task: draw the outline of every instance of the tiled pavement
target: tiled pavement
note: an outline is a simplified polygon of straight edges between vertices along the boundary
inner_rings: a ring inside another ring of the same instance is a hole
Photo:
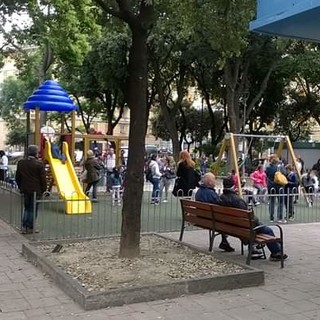
[[[253,261],[252,265],[265,271],[265,285],[259,287],[187,296],[165,301],[155,301],[93,311],[84,311],[37,269],[21,256],[21,243],[26,240],[2,221],[0,221],[0,320],[7,320],[30,319],[34,320],[73,319],[82,320],[86,319],[99,320],[150,320],[157,319],[180,320],[210,320],[259,319],[291,320],[320,319],[320,224],[284,225],[286,250],[289,256],[284,269],[280,269],[279,263],[267,261]],[[194,231],[185,233],[185,240],[201,247],[207,247],[207,232],[201,231]],[[244,258],[239,255],[239,241],[229,238],[237,249],[236,253],[225,253],[243,262]],[[169,235],[178,238],[177,233]]]

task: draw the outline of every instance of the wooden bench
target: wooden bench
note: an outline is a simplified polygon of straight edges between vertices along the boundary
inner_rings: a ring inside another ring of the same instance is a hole
[[[279,236],[271,236],[266,234],[258,233],[260,225],[256,227],[253,210],[244,210],[236,208],[217,205],[189,200],[181,199],[182,215],[182,222],[179,240],[182,241],[186,223],[205,229],[209,230],[209,251],[212,251],[214,240],[216,236],[222,233],[241,239],[241,254],[245,254],[243,248],[244,243],[248,244],[248,253],[246,262],[249,266],[252,256],[253,244],[265,245],[269,243],[279,243],[281,251],[281,267],[284,268],[283,249],[283,233],[282,228],[278,225],[272,225],[279,229]],[[265,253],[263,248],[264,259],[266,257]]]

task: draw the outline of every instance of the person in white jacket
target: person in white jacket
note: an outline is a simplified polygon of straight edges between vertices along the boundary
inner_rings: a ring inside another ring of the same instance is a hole
[[[159,205],[159,193],[160,192],[159,188],[159,184],[161,176],[161,175],[158,162],[157,161],[157,156],[156,154],[152,154],[150,159],[149,166],[152,172],[152,179],[149,181],[151,182],[153,186],[151,204]]]

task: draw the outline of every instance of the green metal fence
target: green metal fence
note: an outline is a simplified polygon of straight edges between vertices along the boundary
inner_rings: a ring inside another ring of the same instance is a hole
[[[57,194],[44,198],[39,201],[38,217],[36,223],[40,233],[34,233],[28,236],[30,239],[39,240],[72,239],[81,238],[93,238],[119,234],[121,229],[121,225],[122,203],[112,203],[111,194],[99,193],[99,203],[92,203],[93,209],[92,214],[74,215],[66,215],[64,212],[64,201],[58,198]],[[151,189],[146,188],[143,195],[141,215],[141,232],[169,232],[180,231],[181,225],[181,210],[179,199],[171,195],[171,193],[167,203],[161,202],[157,205],[151,204]],[[23,198],[17,189],[12,188],[6,184],[0,184],[0,199],[1,203],[0,214],[1,218],[17,229],[21,229],[21,225],[23,208]],[[297,203],[294,205],[295,217],[294,221],[288,221],[288,223],[303,223],[320,222],[319,198],[317,194],[308,195],[313,198],[312,206],[306,201],[304,196],[300,194]],[[253,208],[261,222],[268,223],[270,219],[268,202],[271,198],[267,197],[265,202]],[[275,223],[277,223],[277,210],[275,207]],[[284,204],[283,212],[286,212]]]

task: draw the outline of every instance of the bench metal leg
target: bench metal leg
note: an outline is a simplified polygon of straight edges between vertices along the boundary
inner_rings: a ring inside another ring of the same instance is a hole
[[[212,230],[209,230],[209,252],[212,252],[214,240],[214,234]]]
[[[283,254],[284,256],[283,240],[281,239],[280,247],[281,249],[281,268],[284,268],[284,259]]]
[[[247,266],[248,265],[250,265],[251,261],[252,253],[253,243],[250,242],[248,245],[248,253],[246,261]]]
[[[185,224],[184,219],[182,222],[180,234],[179,239],[179,241],[182,241],[185,228]]]

